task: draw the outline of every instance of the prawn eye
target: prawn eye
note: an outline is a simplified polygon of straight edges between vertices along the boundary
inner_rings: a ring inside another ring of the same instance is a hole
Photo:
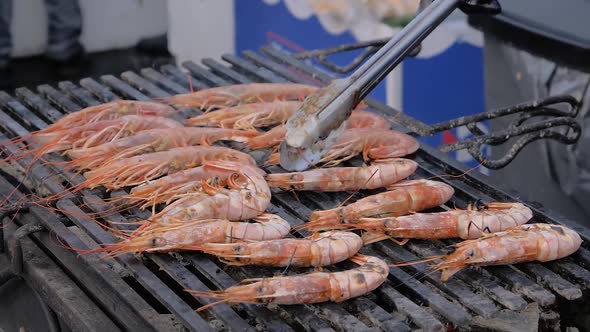
[[[151,245],[154,247],[158,247],[166,245],[166,240],[164,238],[158,237],[153,237],[151,241]]]
[[[468,249],[466,252],[467,258],[470,258],[474,256],[474,254],[475,254],[473,249]]]

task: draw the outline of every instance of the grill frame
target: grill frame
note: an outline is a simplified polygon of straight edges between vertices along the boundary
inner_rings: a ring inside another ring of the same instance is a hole
[[[590,252],[584,248],[571,258],[547,264],[527,263],[516,268],[507,266],[464,271],[450,282],[442,283],[427,275],[423,266],[392,268],[390,280],[373,294],[340,304],[327,303],[318,305],[268,307],[249,305],[228,306],[221,305],[202,315],[190,310],[198,303],[207,304],[182,295],[179,286],[197,289],[226,288],[236,283],[240,278],[267,275],[277,270],[246,267],[223,270],[217,260],[199,254],[147,255],[142,260],[126,255],[111,266],[91,255],[77,258],[75,254],[56,245],[49,234],[56,235],[73,247],[84,247],[89,241],[73,232],[73,225],[84,231],[95,242],[112,242],[115,237],[95,224],[80,218],[59,216],[32,206],[29,214],[16,218],[16,224],[21,225],[40,220],[50,232],[31,235],[36,244],[50,255],[78,287],[96,303],[99,309],[121,329],[145,326],[163,330],[179,329],[179,321],[191,330],[205,330],[220,323],[209,324],[211,316],[230,330],[255,330],[257,325],[267,330],[302,330],[307,323],[309,330],[366,330],[372,328],[401,331],[420,328],[426,331],[440,330],[451,324],[460,325],[478,314],[485,321],[492,321],[501,308],[522,309],[523,302],[534,300],[542,306],[542,312],[551,312],[562,298],[577,295],[576,288],[586,299],[590,276]],[[45,84],[37,88],[40,95],[25,88],[17,89],[14,97],[0,91],[0,119],[3,132],[25,135],[27,131],[22,125],[32,128],[40,128],[57,119],[61,113],[70,113],[85,107],[122,98],[142,100],[189,91],[189,83],[198,88],[210,87],[217,84],[244,83],[248,80],[281,82],[292,81],[309,83],[308,76],[316,83],[327,78],[323,73],[298,61],[287,54],[263,47],[262,54],[246,51],[243,59],[233,55],[223,55],[224,64],[213,59],[202,60],[205,67],[189,62],[183,64],[192,76],[191,83],[178,68],[170,65],[163,66],[160,72],[150,68],[120,74],[121,79],[111,75],[101,76],[102,84],[91,78],[82,79],[79,86],[71,82],[60,82],[57,89]],[[447,177],[440,179],[452,185],[457,193],[448,206],[462,206],[469,200],[523,200],[514,192],[488,180],[482,175],[472,173],[459,177]],[[293,225],[303,222],[313,208],[331,208],[349,194],[343,193],[332,194],[316,193],[303,195],[309,206],[298,204],[289,193],[273,190],[273,201],[270,211],[280,214]],[[443,174],[460,175],[466,171],[465,167],[434,148],[423,145],[413,158],[421,165],[415,177],[431,177]],[[363,252],[389,256],[396,261],[413,259],[443,248],[457,241],[412,241],[404,248],[383,242],[372,245]],[[590,231],[567,219],[525,201],[532,208],[537,221],[564,224],[577,230],[587,243]],[[408,132],[401,124],[420,126],[420,122],[372,100],[366,100],[370,107],[394,118],[396,129]],[[64,189],[60,182],[47,178],[59,166],[45,166],[36,170],[33,176],[53,193]],[[99,210],[105,206],[97,190],[82,192],[83,202]],[[76,211],[80,198],[72,197],[61,199],[57,207]],[[168,314],[157,314],[160,305],[175,314],[173,319]],[[146,290],[158,299],[156,304],[144,294]],[[12,189],[5,179],[0,177],[2,188]],[[69,172],[69,182],[81,180]],[[483,281],[482,276],[494,276],[490,282]],[[131,279],[138,283],[132,287],[126,280]],[[352,266],[342,262],[338,269]],[[75,308],[75,301],[68,305]]]

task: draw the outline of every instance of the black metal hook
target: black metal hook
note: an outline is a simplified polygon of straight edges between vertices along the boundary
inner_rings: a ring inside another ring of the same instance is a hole
[[[11,260],[11,264],[13,272],[17,275],[21,275],[23,268],[23,261],[22,248],[20,240],[25,237],[33,233],[38,232],[45,229],[45,228],[41,222],[35,222],[33,223],[26,224],[20,227],[16,230],[8,241],[10,252]]]

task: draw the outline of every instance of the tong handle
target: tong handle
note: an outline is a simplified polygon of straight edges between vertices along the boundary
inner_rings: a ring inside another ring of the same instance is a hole
[[[353,108],[372,91],[393,69],[443,21],[447,17],[456,9],[459,7],[461,0],[436,0],[427,6],[399,33],[395,36],[354,73],[350,76],[351,84],[348,91],[355,91],[356,100],[354,101]],[[429,2],[425,1],[422,4]]]

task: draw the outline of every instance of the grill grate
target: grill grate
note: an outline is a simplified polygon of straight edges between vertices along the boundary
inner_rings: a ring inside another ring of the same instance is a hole
[[[590,252],[584,248],[571,257],[547,264],[534,263],[464,270],[443,284],[422,265],[391,269],[388,281],[371,294],[339,304],[332,303],[290,306],[218,305],[200,314],[192,310],[211,301],[191,298],[182,290],[186,288],[201,290],[224,289],[244,278],[274,275],[278,270],[254,267],[227,267],[210,257],[196,253],[146,255],[141,258],[125,255],[114,261],[103,261],[95,255],[77,255],[56,244],[55,237],[75,248],[87,248],[116,241],[115,237],[96,224],[79,217],[82,202],[86,211],[104,211],[108,206],[104,201],[109,195],[99,190],[84,190],[77,196],[70,195],[56,203],[59,209],[71,212],[65,215],[34,206],[15,221],[20,225],[39,220],[52,235],[35,235],[36,243],[55,260],[76,284],[117,327],[124,330],[209,330],[328,331],[332,330],[365,331],[373,330],[396,331],[416,330],[441,331],[450,326],[467,326],[501,330],[502,323],[517,329],[532,309],[549,330],[556,314],[561,315],[562,324],[573,324],[572,314],[561,309],[566,299],[583,306],[590,281]],[[143,100],[189,91],[190,84],[197,89],[219,85],[253,82],[326,82],[330,77],[290,56],[270,48],[263,48],[263,54],[247,51],[242,59],[232,55],[223,55],[224,63],[211,59],[202,60],[203,66],[188,62],[183,65],[191,74],[191,79],[178,68],[167,64],[158,71],[148,68],[138,73],[126,72],[117,77],[110,75],[100,77],[100,83],[90,78],[82,79],[79,86],[71,82],[60,82],[57,89],[47,85],[39,86],[38,93],[25,89],[18,89],[14,97],[0,91],[0,125],[4,138],[43,128],[64,115],[85,107],[121,98]],[[298,200],[289,192],[274,190],[270,212],[279,214],[294,226],[304,222],[313,209],[332,208],[348,197],[350,193],[298,193]],[[516,195],[475,174],[441,179],[454,187],[456,194],[450,202],[436,211],[465,206],[476,199],[520,201]],[[403,247],[384,241],[362,248],[364,253],[388,258],[392,262],[412,260],[445,251],[456,241],[412,241]],[[82,178],[57,166],[36,163],[30,177],[30,191],[37,192],[41,187],[50,193],[62,192],[66,184],[78,184]],[[429,178],[442,174],[461,174],[465,169],[435,149],[423,146],[413,158],[421,165],[413,178]],[[404,131],[426,125],[370,100],[369,107],[395,117],[395,126]],[[574,228],[588,241],[589,231],[562,217],[532,206],[537,221],[564,224]],[[108,217],[115,222],[148,217],[143,211],[132,212]],[[63,299],[63,308],[58,313],[78,312],[76,299]],[[0,177],[2,193],[5,197],[15,186],[6,178]],[[338,269],[351,268],[351,264],[345,262],[336,265]],[[54,153],[49,159],[53,161],[64,160]],[[99,319],[89,308],[85,315]],[[268,170],[276,173],[281,168],[273,167]],[[17,147],[7,146],[9,154]],[[185,116],[200,112],[192,109]],[[117,190],[111,196],[125,194]],[[302,273],[306,269],[298,269],[293,273]],[[358,159],[349,164],[361,164]],[[73,315],[69,319],[84,318]],[[22,166],[30,161],[24,158]]]

